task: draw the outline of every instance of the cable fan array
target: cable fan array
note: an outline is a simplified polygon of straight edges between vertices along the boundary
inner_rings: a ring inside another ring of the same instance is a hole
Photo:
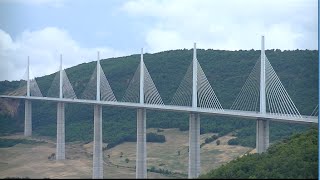
[[[266,97],[269,113],[276,115],[283,116],[288,116],[301,117],[300,113],[294,104],[274,70],[266,56],[264,54],[265,58],[266,75],[265,73],[266,81]],[[236,110],[253,111],[257,111],[259,102],[260,92],[260,71],[261,63],[260,59],[259,59],[252,70],[240,92],[230,109]]]
[[[183,106],[191,106],[192,104],[192,67],[192,63],[191,63],[188,68],[186,73],[178,88],[175,93],[171,102],[170,105]]]
[[[312,112],[310,116],[318,116],[319,109],[318,106],[318,104]]]
[[[143,62],[144,82],[144,86],[143,91],[144,89],[144,103],[149,104],[151,104],[164,105],[164,104],[160,95],[144,63]],[[139,102],[140,92],[140,74],[141,64],[139,64],[131,81],[125,93],[124,97],[122,101],[127,102],[132,102],[137,103]]]
[[[69,80],[65,71],[66,70],[62,70],[62,92],[63,98],[65,98],[72,99],[77,98],[72,86]],[[48,97],[54,97],[59,98],[60,80],[60,71],[59,71],[55,73],[55,76],[51,85],[48,91],[47,96]]]
[[[265,54],[265,75],[266,79],[265,86],[267,110],[269,113],[280,116],[287,116],[302,117],[274,70]],[[259,57],[252,70],[231,107],[230,110],[253,111],[258,111],[260,96],[260,76],[261,62]],[[141,66],[143,66],[144,78],[144,104],[164,105],[161,97],[154,83],[146,66],[142,61],[135,72],[122,99],[122,102],[126,102],[139,103],[140,91],[140,72]],[[204,72],[197,59],[196,61],[197,69],[197,106],[200,108],[206,108],[218,110],[223,110],[221,105]],[[191,62],[184,76],[169,105],[180,106],[192,106],[192,94],[193,80],[192,76],[193,72],[192,62]],[[100,86],[101,100],[104,101],[118,101],[117,100],[108,81],[102,68],[99,63],[98,69],[100,67]],[[82,99],[96,100],[97,74],[97,68],[96,66],[84,91],[81,96]],[[62,88],[63,98],[73,99],[77,97],[74,91],[66,73],[65,70],[62,70]],[[46,96],[59,98],[60,76],[60,71],[58,71],[55,76]],[[26,73],[18,89],[8,95],[20,96],[27,94],[27,75]],[[35,96],[42,97],[42,94],[35,79],[30,79],[30,96]],[[312,113],[311,116],[318,116],[318,105]]]
[[[219,110],[223,110],[223,109],[214,91],[211,86],[198,61],[197,60],[198,69],[197,67],[198,72],[197,74],[198,84],[197,82],[198,97],[199,107],[204,108],[209,108]]]
[[[14,91],[9,93],[8,95],[17,96],[26,96],[27,94],[27,78],[28,74],[27,73],[27,69],[23,77],[20,81],[19,87],[15,90]],[[34,77],[33,75],[32,77],[32,72],[30,72],[31,76],[29,83],[30,83],[30,96],[43,97],[43,96],[37,83]]]
[[[298,110],[288,94],[276,73],[275,72],[269,61],[266,56],[266,93],[268,105],[270,113],[283,116],[296,116],[301,117],[301,116]]]
[[[198,61],[196,59],[197,69],[197,95],[198,107],[203,108],[208,108],[218,110],[223,110],[223,109],[219,101],[205,75]],[[193,63],[191,62],[184,77],[177,90],[175,94],[171,103],[170,102],[171,105],[182,106],[191,106],[192,104],[192,94],[193,80],[192,76],[193,72],[193,68],[192,67]]]
[[[107,79],[101,66],[102,65],[99,65],[100,71],[100,88],[101,100],[106,101],[117,101],[115,96]],[[96,67],[93,72],[84,92],[83,92],[81,97],[84,99],[93,100],[97,99],[96,98],[97,76],[97,67]]]
[[[260,87],[260,64],[261,66],[260,60],[258,60],[253,68],[241,90],[237,97],[233,103],[230,109],[234,110],[253,111],[257,111],[259,101]]]

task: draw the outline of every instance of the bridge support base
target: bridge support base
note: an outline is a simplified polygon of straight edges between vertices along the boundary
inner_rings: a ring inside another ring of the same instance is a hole
[[[269,120],[257,120],[256,129],[256,147],[257,153],[261,153],[266,152],[269,146]]]
[[[189,161],[188,178],[197,178],[200,174],[200,116],[199,114],[191,113],[189,117]]]
[[[56,153],[56,160],[64,160],[65,158],[65,104],[61,102],[60,101],[57,105],[57,136]]]
[[[142,178],[146,179],[147,177],[147,165],[146,160],[147,160],[146,141],[146,109],[142,108],[144,109],[138,109],[137,112],[137,135],[136,158],[136,178],[138,179],[142,179]]]
[[[94,137],[93,156],[93,179],[103,179],[103,159],[102,140],[102,106],[100,105],[95,105],[94,108]]]
[[[25,121],[24,132],[24,136],[31,136],[32,134],[32,105],[30,100],[25,100]]]

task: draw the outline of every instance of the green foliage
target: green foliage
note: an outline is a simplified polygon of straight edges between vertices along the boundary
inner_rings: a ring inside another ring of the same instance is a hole
[[[5,139],[1,138],[0,141],[0,148],[6,148],[14,146],[17,144],[39,144],[44,142],[41,141],[28,140],[24,139]]]
[[[217,169],[213,170],[206,174],[200,176],[200,178],[216,179],[214,178],[224,179],[282,179],[286,178],[291,179],[314,179],[318,178],[318,132],[317,128],[310,128],[307,132],[294,135],[270,146],[266,153],[258,154],[249,154],[223,165]]]
[[[216,140],[217,138],[218,140],[218,136],[216,135],[212,135],[211,137],[207,138],[206,138],[204,143],[200,144],[200,148],[201,148],[206,144],[210,143]]]
[[[157,169],[153,166],[149,169],[147,169],[147,171],[152,172],[163,174],[167,175],[172,174],[174,173],[166,169],[162,169],[162,168]]]
[[[158,169],[153,166],[151,166],[150,170],[148,167],[147,171],[150,172],[160,173],[164,175],[171,176],[169,177],[174,177],[180,179],[180,178],[183,179],[187,178],[187,174],[185,174],[178,172],[174,172],[167,169],[158,168],[160,169]]]
[[[317,103],[318,95],[318,51],[302,50],[289,51],[267,50],[266,54],[273,67],[301,114],[310,115]],[[260,55],[260,51],[251,50],[247,51],[243,50],[239,51],[208,50],[198,49],[197,58],[199,62],[223,107],[227,109],[231,106],[240,91],[253,67]],[[192,60],[192,50],[183,49],[144,55],[145,64],[165,104],[170,103]],[[103,140],[107,143],[109,148],[125,141],[136,141],[136,110],[108,106],[103,108]],[[218,116],[201,115],[201,134],[210,132],[217,133],[221,136],[237,130],[238,144],[254,147],[255,141],[255,121],[228,117]],[[140,55],[132,55],[130,56],[101,60],[101,65],[117,99],[121,100],[139,64]],[[83,141],[88,142],[93,140],[93,106],[81,104],[66,104],[66,141]],[[39,101],[34,101],[32,105],[33,133],[40,135],[56,137],[56,103]],[[188,113],[147,110],[147,128],[178,128],[183,131],[189,130]],[[78,98],[80,98],[96,66],[95,62],[81,64],[65,70]],[[24,104],[21,100],[17,116],[12,118],[0,114],[0,135],[24,131]],[[303,131],[306,126],[278,123],[270,123],[270,138],[271,142],[296,132]],[[42,94],[46,95],[56,74],[36,78]],[[4,80],[0,85],[0,94],[11,91],[19,86],[20,81],[9,82]]]
[[[10,81],[4,80],[6,81],[1,81],[0,84],[0,94],[7,94],[7,93],[12,91],[18,88],[20,84],[20,81]]]
[[[221,140],[217,140],[216,143],[216,145],[220,145],[221,142],[219,141]]]
[[[164,135],[159,135],[155,133],[147,133],[146,136],[146,141],[149,142],[155,142],[164,143],[166,140]]]
[[[159,129],[158,127],[157,132],[163,132],[164,130],[163,129]]]
[[[0,136],[2,136],[12,134],[17,132],[21,132],[23,129],[23,124],[18,124],[18,122],[14,120],[13,119],[13,118],[8,115],[4,114],[0,114]]]
[[[124,136],[121,138],[112,142],[107,145],[107,149],[109,149],[116,146],[116,145],[120,144],[124,142],[136,142],[136,136],[133,136],[129,134],[130,135]],[[146,141],[149,142],[157,142],[162,143],[166,141],[164,135],[160,135],[153,133],[147,133],[146,136]]]
[[[56,153],[52,153],[49,157],[48,155],[48,160],[55,160],[56,159],[55,154]]]
[[[209,143],[214,141],[219,138],[217,137],[219,136],[213,135],[210,137],[205,139],[205,143]]]
[[[272,122],[271,120],[270,125],[270,132],[269,134],[271,142],[275,142],[283,137],[287,137],[295,133],[302,132],[304,131],[309,127],[305,125],[303,126],[299,124],[289,124],[278,122]],[[230,145],[240,145],[255,148],[256,144],[256,128],[255,124],[253,124],[246,127],[238,129],[235,134],[237,138],[229,140],[228,143]]]

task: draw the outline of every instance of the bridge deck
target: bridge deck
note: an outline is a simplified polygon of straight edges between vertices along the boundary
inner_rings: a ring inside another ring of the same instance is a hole
[[[231,110],[227,109],[221,110],[205,108],[201,108],[199,107],[195,108],[184,106],[161,105],[147,104],[134,103],[126,102],[102,101],[92,100],[77,99],[73,99],[45,97],[39,97],[29,96],[31,97],[23,96],[14,96],[0,95],[0,99],[1,98],[25,99],[30,100],[51,101],[58,102],[70,103],[87,104],[95,105],[114,106],[129,108],[142,108],[158,110],[163,111],[189,112],[196,113],[207,114],[236,117],[251,119],[268,119],[268,120],[285,122],[294,123],[318,123],[318,117],[312,116],[303,116],[299,117],[290,115],[285,115],[279,114],[275,115],[270,113],[262,114],[258,112],[249,111],[245,111]]]

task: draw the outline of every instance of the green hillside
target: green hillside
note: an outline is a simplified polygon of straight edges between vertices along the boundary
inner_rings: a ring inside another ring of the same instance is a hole
[[[302,134],[296,134],[289,138],[282,140],[282,141],[271,146],[266,153],[258,154],[250,154],[236,159],[204,175],[202,175],[198,178],[217,179],[318,179],[318,129],[313,128]]]
[[[289,51],[267,50],[266,55],[301,114],[310,115],[318,102],[318,51],[302,50]],[[199,49],[197,52],[198,60],[200,64],[223,107],[230,108],[257,60],[260,56],[260,51],[256,50],[225,51],[221,50],[207,50]],[[165,104],[169,104],[192,60],[192,50],[183,49],[144,55],[145,64]],[[128,140],[133,141],[136,136],[136,110],[123,108],[103,107],[103,138],[104,142],[116,144]],[[255,121],[250,120],[216,116],[201,115],[201,133],[212,132],[222,135],[236,131],[238,138],[233,143],[254,147],[255,143]],[[140,54],[102,60],[101,65],[117,99],[121,100],[139,63]],[[93,105],[66,104],[66,141],[78,140],[87,141],[93,141]],[[48,136],[56,136],[56,104],[51,102],[40,102],[33,102],[33,133]],[[180,128],[180,130],[188,130],[188,113],[166,112],[147,110],[147,127],[166,128]],[[76,93],[80,98],[96,66],[96,62],[81,64],[65,70]],[[24,102],[19,105],[17,116],[9,116],[0,105],[0,134],[5,134],[23,131],[24,121]],[[286,137],[294,132],[299,132],[307,129],[305,125],[270,122],[270,137],[272,142],[282,137]],[[36,78],[43,95],[47,94],[55,74]],[[14,82],[2,81],[0,85],[0,94],[4,94],[13,90],[19,86],[20,82]]]

